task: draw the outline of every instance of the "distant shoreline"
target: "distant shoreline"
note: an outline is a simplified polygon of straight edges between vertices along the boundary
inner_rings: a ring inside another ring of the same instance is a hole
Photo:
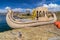
[[[5,15],[5,17],[7,13],[0,13],[0,15]]]

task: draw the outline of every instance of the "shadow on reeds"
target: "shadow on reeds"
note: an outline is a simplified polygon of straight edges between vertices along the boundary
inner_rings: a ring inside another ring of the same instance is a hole
[[[11,28],[6,24],[8,23],[1,23],[0,26],[0,32],[3,32],[8,31],[13,29]]]

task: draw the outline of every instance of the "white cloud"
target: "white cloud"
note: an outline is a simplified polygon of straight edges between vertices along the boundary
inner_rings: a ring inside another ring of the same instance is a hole
[[[48,4],[43,4],[43,7],[53,8],[54,6],[54,8],[60,6],[60,5],[51,3],[50,4],[46,5]]]
[[[15,11],[13,12],[25,12],[26,10],[30,10],[31,13],[32,9],[27,9],[19,8],[15,8],[11,10]],[[12,8],[10,7],[5,7],[5,9],[0,9],[0,13],[7,13],[7,9],[11,9]]]
[[[7,9],[12,9],[9,7],[5,7],[5,9],[0,9],[0,13],[7,13]]]
[[[20,12],[25,9],[19,8],[15,8],[11,10]]]
[[[43,7],[47,7],[49,10],[50,11],[60,11],[60,5],[51,3],[50,4],[46,5],[48,4],[43,4]]]
[[[12,9],[12,10],[16,12],[16,11],[21,12],[25,12],[26,10],[30,10],[31,11],[33,9],[29,9],[19,8],[16,8]],[[10,9],[12,8],[10,7],[5,7],[5,9]]]
[[[16,11],[21,12],[26,12],[24,11],[28,10],[32,11],[32,9],[29,9],[17,8],[13,8],[15,9],[11,9],[16,12]]]
[[[11,9],[11,7],[7,7],[9,6],[5,7],[5,9]]]
[[[43,7],[48,7],[48,5],[47,4],[43,4]]]

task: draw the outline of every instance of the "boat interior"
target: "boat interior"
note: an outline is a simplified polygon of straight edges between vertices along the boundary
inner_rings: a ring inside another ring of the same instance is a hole
[[[44,9],[42,10],[41,10],[38,8],[40,10],[34,9],[33,9],[31,13],[30,10],[26,10],[26,12],[14,12],[11,10],[10,9],[11,12],[9,12],[11,17],[14,21],[23,22],[31,22],[35,21],[33,22],[38,21],[44,22],[45,21],[50,21],[54,19],[54,17],[53,12],[49,12],[49,11]]]

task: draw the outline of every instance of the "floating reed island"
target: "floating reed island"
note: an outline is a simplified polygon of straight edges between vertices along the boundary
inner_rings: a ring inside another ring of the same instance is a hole
[[[26,27],[30,27],[40,25],[50,24],[55,22],[57,19],[55,13],[49,11],[48,8],[44,7],[38,7],[34,9],[33,9],[31,14],[30,11],[31,10],[26,10],[26,13],[22,12],[18,13],[14,12],[10,9],[9,9],[7,14],[6,17],[7,24],[12,28],[17,28]]]

